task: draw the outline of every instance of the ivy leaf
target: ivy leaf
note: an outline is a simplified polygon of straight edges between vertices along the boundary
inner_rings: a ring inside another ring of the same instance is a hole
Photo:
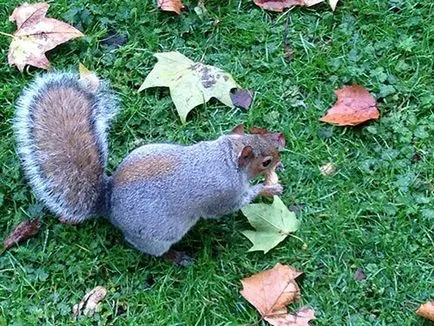
[[[248,251],[263,251],[266,253],[276,246],[288,236],[292,232],[298,230],[300,222],[297,219],[294,212],[290,212],[283,202],[278,196],[274,196],[273,202],[271,205],[262,203],[256,204],[251,204],[244,207],[241,211],[248,219],[250,223],[256,230],[256,231],[247,230],[242,232],[254,245]]]
[[[176,51],[172,52],[158,53],[154,54],[158,61],[139,89],[139,92],[147,88],[154,87],[169,87],[171,96],[182,122],[185,123],[188,114],[194,107],[206,103],[212,96],[229,107],[233,107],[230,91],[234,88],[239,88],[239,86],[230,74],[216,67],[193,61],[189,59],[180,53]]]

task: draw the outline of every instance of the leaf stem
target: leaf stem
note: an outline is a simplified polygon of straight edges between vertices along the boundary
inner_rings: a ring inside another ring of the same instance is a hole
[[[15,37],[11,34],[5,33],[0,31],[0,35],[8,36],[11,37]]]

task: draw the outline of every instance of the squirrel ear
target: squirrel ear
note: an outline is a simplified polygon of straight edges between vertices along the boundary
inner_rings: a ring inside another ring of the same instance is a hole
[[[242,124],[241,124],[237,125],[237,126],[233,128],[231,133],[234,134],[243,135],[245,134],[244,129],[244,125]]]
[[[241,166],[245,166],[248,164],[249,160],[253,158],[253,149],[251,146],[247,145],[242,150],[238,158],[239,164]]]

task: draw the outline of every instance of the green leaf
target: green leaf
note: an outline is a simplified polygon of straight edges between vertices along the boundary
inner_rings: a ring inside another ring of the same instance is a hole
[[[292,232],[298,230],[300,222],[297,219],[294,212],[290,212],[283,202],[278,196],[274,196],[273,204],[265,204],[261,203],[248,205],[241,209],[242,213],[246,216],[250,223],[257,231],[245,231],[241,232],[254,244],[248,251],[263,251],[266,253],[277,245],[287,237]]]
[[[217,99],[229,107],[233,107],[230,95],[231,88],[241,88],[235,81],[232,76],[219,68],[201,63],[196,63],[186,57],[177,51],[173,52],[158,53],[154,54],[158,61],[139,89],[139,92],[147,88],[154,87],[169,87],[171,96],[182,122],[185,123],[187,115],[194,107],[208,102],[212,96]]]

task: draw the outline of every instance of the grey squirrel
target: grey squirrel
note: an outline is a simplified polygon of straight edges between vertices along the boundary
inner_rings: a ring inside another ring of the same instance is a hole
[[[203,141],[190,146],[167,144],[149,144],[135,149],[124,159],[112,176],[105,175],[107,159],[107,131],[110,122],[117,112],[117,102],[106,83],[101,81],[93,74],[82,76],[72,73],[55,72],[38,77],[24,91],[18,99],[14,127],[16,134],[18,151],[26,175],[36,195],[64,223],[78,223],[95,216],[104,216],[121,231],[128,242],[142,252],[157,256],[166,253],[173,244],[179,241],[200,218],[216,218],[238,210],[259,195],[272,196],[282,192],[281,184],[249,184],[249,180],[261,174],[273,172],[280,164],[279,150],[284,144],[284,138],[257,128],[253,134],[245,133],[242,125],[237,126],[231,133],[210,141]]]

